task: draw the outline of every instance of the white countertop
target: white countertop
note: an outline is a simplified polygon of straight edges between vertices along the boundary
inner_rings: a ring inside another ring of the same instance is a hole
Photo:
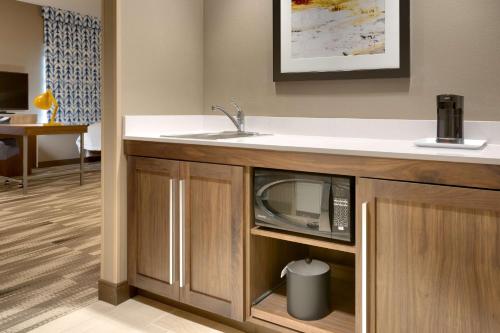
[[[466,132],[475,135],[469,139],[487,139],[490,143],[481,150],[470,150],[416,147],[414,143],[417,139],[432,136],[436,122],[427,121],[399,120],[333,119],[253,117],[247,117],[247,130],[263,133],[270,133],[274,135],[218,140],[203,140],[159,137],[162,135],[172,135],[192,133],[215,132],[234,129],[227,118],[216,116],[126,116],[124,122],[124,140],[189,144],[301,152],[407,159],[458,162],[500,165],[500,122],[466,122]],[[339,136],[324,135],[337,132]]]

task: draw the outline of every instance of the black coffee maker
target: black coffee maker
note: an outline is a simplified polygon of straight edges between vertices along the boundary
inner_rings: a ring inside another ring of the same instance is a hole
[[[464,96],[446,94],[448,95],[437,95],[437,104],[438,108],[437,115],[438,122],[437,129],[437,143],[455,143],[460,144],[464,143]]]

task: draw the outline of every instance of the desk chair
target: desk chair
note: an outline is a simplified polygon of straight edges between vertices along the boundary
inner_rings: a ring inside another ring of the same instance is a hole
[[[0,161],[4,161],[9,159],[10,158],[19,154],[19,148],[17,144],[17,140],[15,139],[0,139]],[[19,180],[4,176],[0,174],[0,182],[7,183],[14,182],[20,184]]]
[[[0,161],[4,161],[10,158],[19,154],[19,148],[17,144],[17,139],[0,139]],[[6,177],[0,174],[0,181],[5,182],[3,183],[14,182],[19,183],[19,181],[8,177]],[[0,124],[8,124],[10,121],[10,117],[0,116]]]

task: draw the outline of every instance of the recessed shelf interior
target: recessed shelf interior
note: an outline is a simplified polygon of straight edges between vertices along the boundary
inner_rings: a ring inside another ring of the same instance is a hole
[[[301,332],[336,333],[354,333],[355,329],[355,254],[350,252],[318,246],[310,245],[308,241],[300,243],[301,239],[293,238],[289,240],[288,235],[282,240],[280,235],[268,234],[261,234],[262,229],[252,229],[251,236],[250,298],[252,303],[271,290],[270,294],[259,302],[251,307],[251,317]],[[322,319],[314,321],[303,321],[290,316],[287,311],[286,286],[280,276],[280,272],[290,261],[303,259],[307,257],[322,260],[331,266],[331,313]]]
[[[332,279],[331,284],[331,296],[332,312],[322,319],[313,321],[303,321],[290,316],[287,311],[286,285],[281,287],[258,304],[252,307],[252,316],[259,319],[280,324],[282,326],[296,330],[305,332],[338,333],[353,333],[355,325],[354,292],[354,283],[349,282],[338,279]]]

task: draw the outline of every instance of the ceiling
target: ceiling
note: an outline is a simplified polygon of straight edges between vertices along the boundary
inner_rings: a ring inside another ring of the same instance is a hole
[[[84,15],[89,15],[101,18],[101,10],[102,12],[101,4],[101,0],[17,0],[19,1],[38,5],[45,6],[50,6],[62,9],[74,11]]]

